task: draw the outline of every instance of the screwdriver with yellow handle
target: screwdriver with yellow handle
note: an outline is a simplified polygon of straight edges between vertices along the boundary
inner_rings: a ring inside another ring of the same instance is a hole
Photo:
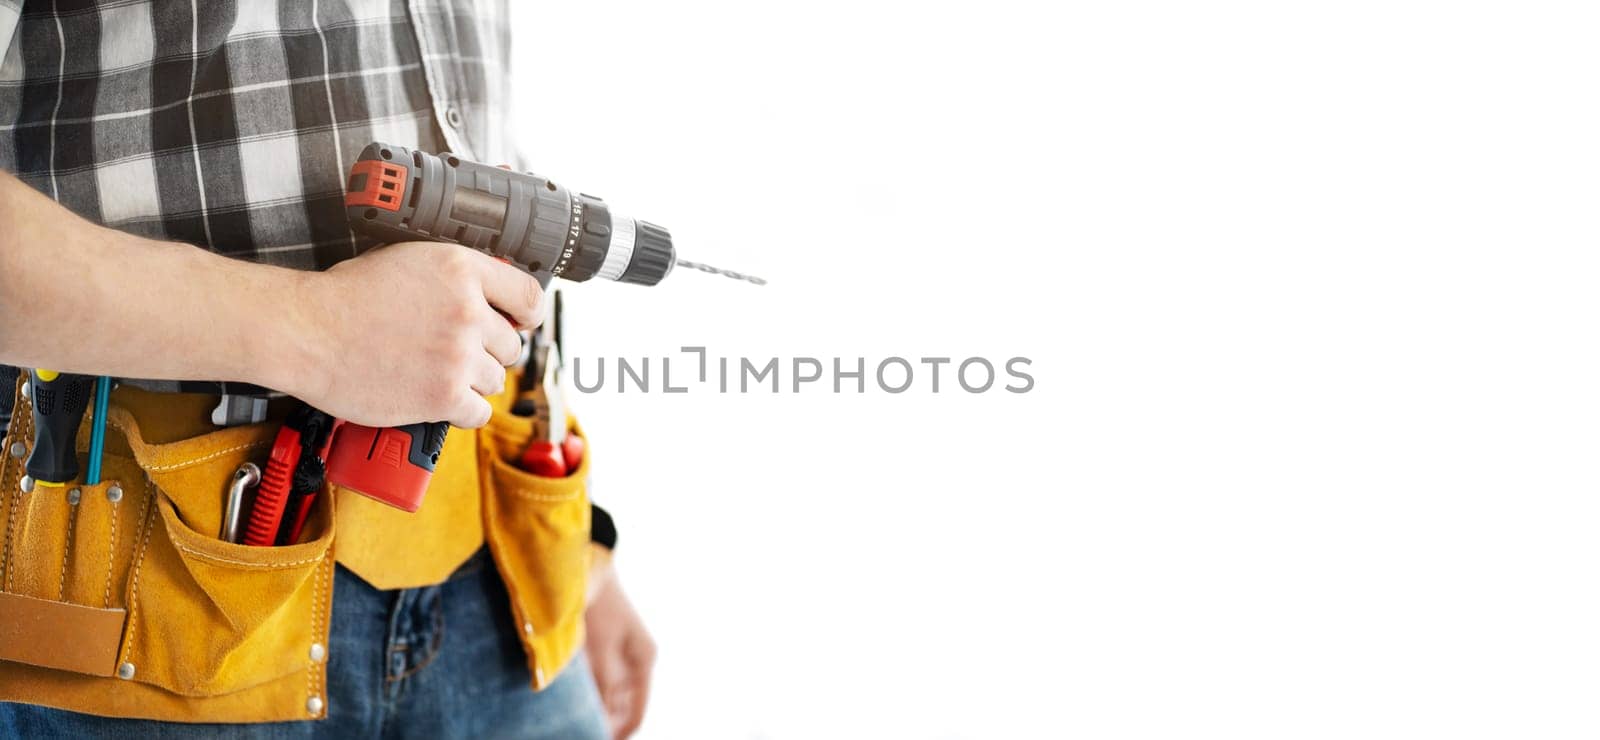
[[[26,473],[37,486],[61,486],[75,479],[79,472],[76,443],[79,427],[84,416],[95,380],[93,376],[58,372],[41,368],[30,371],[29,392],[32,407],[31,416],[34,429],[33,446],[25,465]]]

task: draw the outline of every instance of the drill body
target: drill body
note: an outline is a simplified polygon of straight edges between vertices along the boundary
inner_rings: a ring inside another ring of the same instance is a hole
[[[486,251],[538,275],[545,284],[551,276],[581,282],[595,277],[653,286],[669,273],[677,260],[669,232],[662,227],[613,212],[602,199],[571,191],[545,177],[461,159],[451,154],[433,155],[391,144],[373,143],[365,148],[351,170],[345,204],[352,229],[385,242],[416,240],[447,241]]]

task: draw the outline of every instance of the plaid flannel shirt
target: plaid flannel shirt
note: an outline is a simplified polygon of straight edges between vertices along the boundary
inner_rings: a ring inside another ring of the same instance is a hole
[[[517,163],[506,125],[508,32],[506,0],[50,0],[0,1],[0,167],[88,220],[147,237],[181,241],[240,258],[306,269],[322,269],[365,248],[345,224],[342,178],[352,160],[369,141],[386,141],[435,152],[447,149],[482,161]],[[10,392],[0,392],[0,430],[9,418]],[[214,390],[216,384],[173,384],[171,389]]]

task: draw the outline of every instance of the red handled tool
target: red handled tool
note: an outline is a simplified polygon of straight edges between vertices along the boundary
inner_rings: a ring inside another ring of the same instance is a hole
[[[273,546],[276,536],[288,499],[293,468],[297,462],[300,449],[298,432],[285,423],[279,430],[264,474],[258,486],[245,532],[240,543],[253,546]]]
[[[582,438],[568,434],[559,447],[546,440],[534,440],[525,448],[518,461],[518,467],[527,472],[544,477],[561,478],[573,474],[580,467],[587,447]]]
[[[308,406],[303,406],[289,416],[279,430],[253,503],[247,528],[241,541],[246,545],[265,546],[294,544],[298,540],[312,504],[324,481],[324,452],[337,421],[326,414]]]
[[[555,316],[543,324],[533,335],[533,344],[528,368],[524,375],[524,385],[529,375],[538,378],[533,387],[542,387],[546,401],[546,438],[531,440],[519,456],[517,463],[519,468],[527,472],[544,477],[561,478],[572,474],[580,467],[587,449],[583,438],[568,434],[567,417],[559,374],[562,365],[556,335],[561,330],[559,292]]]

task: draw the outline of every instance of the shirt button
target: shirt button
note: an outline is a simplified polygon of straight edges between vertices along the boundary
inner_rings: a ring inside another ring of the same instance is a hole
[[[446,120],[449,125],[454,128],[461,128],[463,121],[462,115],[456,107],[449,107],[446,112]]]

